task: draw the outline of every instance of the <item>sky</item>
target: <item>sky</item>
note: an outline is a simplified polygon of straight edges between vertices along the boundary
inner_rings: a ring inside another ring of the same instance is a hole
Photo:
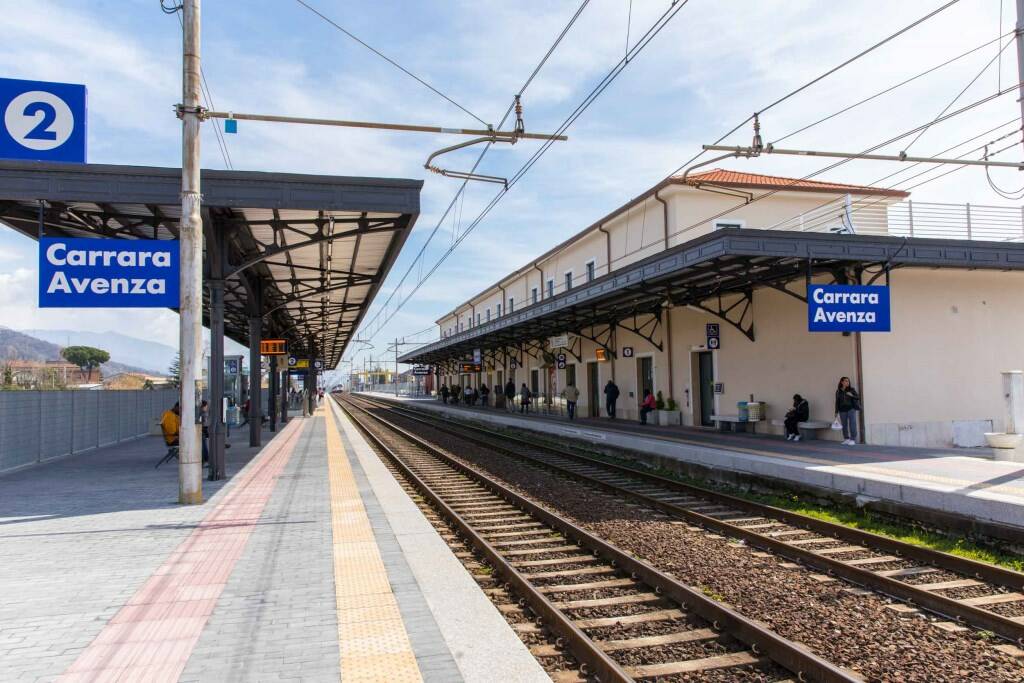
[[[469,297],[650,187],[746,117],[944,3],[918,0],[763,0],[690,0],[567,132],[569,141],[556,143],[470,234],[400,311],[387,310],[388,324],[362,333],[373,346],[345,354],[356,363],[391,357],[387,340],[428,341],[437,336],[432,322]],[[0,76],[87,84],[89,91],[89,162],[180,166],[180,125],[171,108],[180,101],[181,33],[177,17],[161,12],[158,0],[0,0],[4,13]],[[207,0],[203,6],[202,65],[217,110],[477,128],[480,123],[357,43],[294,0],[252,0],[244,3]],[[304,0],[489,123],[496,123],[580,2],[463,0],[412,3],[390,0]],[[431,151],[463,140],[448,136],[244,122],[226,142],[234,169],[423,179],[421,216],[368,318],[372,318],[437,225],[460,183],[425,171],[422,165]],[[1014,3],[994,0],[960,0],[954,6],[767,112],[760,118],[766,143],[1012,30]],[[1004,38],[944,68],[786,140],[786,147],[859,151],[934,119],[975,76],[981,74],[952,110],[1018,82],[1014,45],[996,57]],[[525,127],[532,132],[552,132],[670,5],[669,0],[593,0],[523,95]],[[177,315],[164,310],[41,310],[36,307],[37,251],[34,242],[0,225],[0,326],[118,331],[177,345]],[[1003,123],[1009,133],[1021,111],[1011,93],[929,129],[912,147],[912,154],[934,154]],[[981,168],[958,172],[913,190],[914,200],[1011,205],[991,191]],[[496,193],[496,185],[471,182],[457,210],[442,223],[425,254],[425,273]],[[478,171],[507,178],[537,150],[539,142],[523,141],[490,149]],[[802,157],[723,161],[722,166],[752,172],[802,177],[824,164]],[[818,178],[868,184],[898,169],[891,163],[854,161]],[[202,160],[205,168],[226,168],[210,122],[204,124]],[[481,148],[472,148],[443,157],[448,168],[469,169]],[[1016,170],[995,170],[992,177],[1003,187],[1021,186]],[[748,145],[752,131],[745,126],[725,142]],[[879,151],[898,154],[906,138]],[[404,300],[410,289],[408,282],[393,300]],[[1001,158],[1020,158],[1018,147]]]

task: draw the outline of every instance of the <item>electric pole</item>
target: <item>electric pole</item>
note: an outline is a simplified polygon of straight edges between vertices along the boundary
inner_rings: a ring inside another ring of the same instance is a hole
[[[399,355],[399,340],[396,336],[395,343],[395,395],[397,399],[399,392],[399,363],[398,359]],[[1024,0],[1020,1],[1024,2]]]
[[[183,101],[179,113],[182,123],[182,201],[180,227],[180,280],[179,335],[181,388],[179,446],[179,504],[200,504],[203,500],[202,492],[201,431],[197,418],[197,381],[201,376],[202,340],[202,231],[200,181],[200,0],[183,0]],[[219,410],[219,397],[210,397],[214,400],[210,410]]]
[[[1024,126],[1024,0],[1016,0],[1016,9],[1017,19],[1015,29],[1015,38],[1017,55],[1018,71],[1018,80],[1020,84],[1019,95],[1019,100],[1021,111],[1021,122]],[[1022,135],[1022,144],[1024,144],[1024,135]]]

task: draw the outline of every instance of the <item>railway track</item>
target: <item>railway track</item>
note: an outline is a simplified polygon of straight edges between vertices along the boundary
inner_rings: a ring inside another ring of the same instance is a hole
[[[1024,648],[1024,574],[1018,572],[918,546],[685,483],[548,444],[453,421],[431,412],[427,420],[424,413],[381,400],[362,397],[358,400],[389,411],[442,432],[627,497],[698,526],[814,568],[829,575],[878,592],[951,620],[940,625],[952,630],[968,626],[985,630]]]
[[[537,656],[556,656],[564,650],[580,664],[580,671],[555,672],[554,679],[578,680],[579,675],[605,682],[722,675],[718,680],[787,680],[836,682],[861,681],[860,677],[813,654],[808,649],[781,636],[599,538],[548,509],[520,495],[479,470],[449,456],[424,439],[372,411],[373,405],[345,398],[337,402],[384,457],[458,531],[538,620],[533,629],[545,629],[556,638],[555,644],[531,648]]]

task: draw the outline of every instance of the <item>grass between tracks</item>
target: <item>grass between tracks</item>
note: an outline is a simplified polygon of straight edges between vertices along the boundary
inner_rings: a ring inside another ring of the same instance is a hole
[[[671,470],[647,467],[626,455],[616,455],[574,447],[579,453],[601,460],[656,474],[693,486],[780,508],[820,520],[858,529],[910,544],[1017,571],[1024,572],[1024,556],[1002,549],[998,546],[975,541],[962,536],[952,536],[924,529],[911,523],[902,523],[857,507],[838,504],[825,504],[808,500],[802,495],[788,491],[769,493],[758,493],[720,483],[687,476]],[[548,441],[530,434],[522,437],[541,442]],[[565,443],[551,443],[564,449]]]

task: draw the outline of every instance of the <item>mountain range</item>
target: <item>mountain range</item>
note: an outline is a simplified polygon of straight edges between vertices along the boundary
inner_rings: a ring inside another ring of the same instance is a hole
[[[59,345],[16,330],[0,326],[0,360],[13,359],[36,361],[61,360],[60,350],[68,344]],[[71,345],[84,345],[95,346],[111,353],[111,361],[101,365],[101,371],[105,377],[124,372],[140,372],[166,375],[166,365],[163,370],[155,371],[148,368],[151,362],[145,367],[125,363],[104,339],[99,339],[100,343],[89,343],[76,336]],[[135,339],[138,344],[146,344],[151,343]],[[117,335],[123,339],[132,339],[124,335]]]
[[[168,374],[168,369],[177,354],[177,348],[156,342],[144,340],[109,330],[101,333],[84,331],[27,329],[20,331],[25,335],[63,347],[74,345],[81,345],[100,348],[110,353],[111,359],[117,363],[141,369],[149,373],[164,375]]]

